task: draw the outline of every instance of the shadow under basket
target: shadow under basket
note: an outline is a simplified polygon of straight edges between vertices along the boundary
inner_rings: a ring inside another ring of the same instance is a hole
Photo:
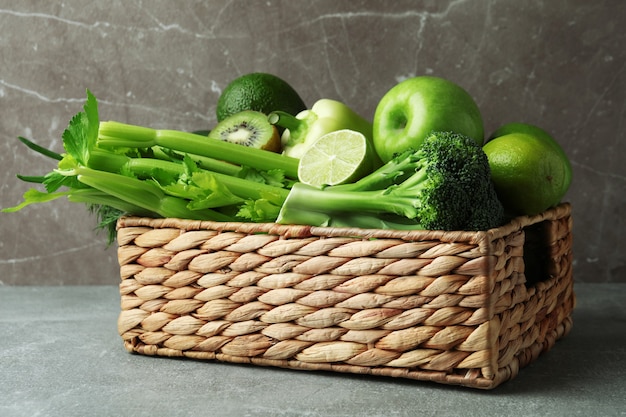
[[[570,203],[564,203],[535,216],[521,216],[498,228],[480,232],[404,231],[375,230],[125,217],[118,220],[121,306],[118,329],[128,351],[142,354],[312,370],[388,376],[489,389],[515,377],[519,370],[553,347],[555,341],[570,332],[575,301],[572,273],[572,224]]]

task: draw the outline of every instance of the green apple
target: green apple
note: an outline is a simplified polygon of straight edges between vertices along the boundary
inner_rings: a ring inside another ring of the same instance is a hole
[[[482,117],[479,108],[468,92],[458,85],[446,79],[430,76],[417,76],[398,83],[385,94],[377,105],[373,120],[373,140],[376,151],[384,163],[391,160],[395,154],[412,148],[418,149],[428,134],[434,131],[451,131],[469,136],[482,146],[484,139],[484,130]]]

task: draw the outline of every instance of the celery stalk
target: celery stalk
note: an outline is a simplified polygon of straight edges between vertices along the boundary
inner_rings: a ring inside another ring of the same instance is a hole
[[[102,147],[127,148],[148,148],[159,146],[176,151],[193,155],[216,159],[261,170],[282,169],[288,177],[297,179],[298,159],[293,158],[271,152],[207,138],[193,133],[171,130],[160,130],[112,121],[105,121],[100,123],[97,141],[97,145]]]
[[[82,167],[77,169],[78,180],[82,183],[127,202],[155,213],[162,217],[183,218],[199,220],[232,221],[231,217],[210,209],[200,210],[192,210],[187,207],[189,201],[168,195],[153,183],[117,174]]]

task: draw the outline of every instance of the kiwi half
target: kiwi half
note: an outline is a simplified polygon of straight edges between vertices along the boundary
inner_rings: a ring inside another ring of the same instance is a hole
[[[268,122],[266,114],[257,111],[247,110],[232,115],[218,123],[213,130],[209,133],[208,137],[241,145],[270,151],[280,153],[282,150],[280,136],[276,127]]]

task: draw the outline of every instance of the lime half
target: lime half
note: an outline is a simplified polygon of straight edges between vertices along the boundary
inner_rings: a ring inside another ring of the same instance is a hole
[[[362,133],[352,130],[344,129],[325,134],[316,141],[304,154],[300,159],[298,173],[300,182],[313,186],[337,185],[355,181],[368,173],[371,167],[368,158],[367,138]]]

